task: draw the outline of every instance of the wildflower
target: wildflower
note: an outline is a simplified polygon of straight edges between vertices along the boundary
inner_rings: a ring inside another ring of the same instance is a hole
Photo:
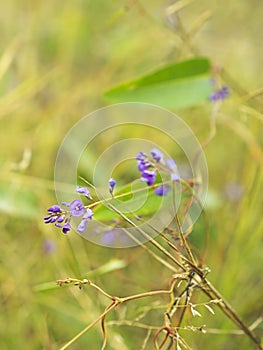
[[[79,225],[78,226],[77,231],[81,233],[83,233],[86,229],[86,225],[87,227],[88,220],[92,220],[93,215],[94,215],[93,211],[89,208],[85,211],[87,212],[83,215],[83,218]]]
[[[166,185],[161,185],[155,189],[154,192],[156,195],[161,196],[167,196],[167,194],[168,194],[170,190],[170,186]]]
[[[230,92],[230,90],[228,86],[224,85],[219,89],[218,89],[211,94],[209,98],[211,100],[209,101],[215,102],[221,100],[223,100],[229,96]]]
[[[70,212],[71,215],[75,217],[78,217],[84,215],[85,211],[85,208],[81,201],[76,199],[77,200],[74,200],[68,205]]]
[[[146,182],[148,186],[154,185],[152,184],[154,183],[156,179],[156,175],[155,171],[144,170],[141,175],[141,181]]]
[[[55,223],[55,226],[62,228],[63,233],[67,233],[70,229],[71,228],[68,219],[66,219],[66,211],[63,211],[58,205],[54,205],[48,209],[49,215],[45,217],[44,218],[44,223],[46,224],[51,223]],[[64,222],[64,225],[61,224]]]
[[[44,217],[44,223],[55,223],[55,226],[61,228],[63,233],[66,234],[70,231],[71,227],[71,217],[82,217],[80,224],[78,226],[77,231],[82,233],[85,231],[88,221],[91,220],[94,214],[90,208],[86,209],[81,200],[75,199],[70,202],[71,203],[63,202],[60,204],[68,208],[64,210],[58,205],[54,205],[48,209],[49,216]],[[92,199],[88,188],[81,186],[77,186],[76,191],[78,193],[84,195],[89,199]],[[114,179],[110,179],[110,184],[112,191],[116,183]]]
[[[62,228],[62,232],[65,234],[69,233],[67,232],[70,231],[71,227],[69,220],[68,220],[63,224],[65,225],[61,225],[57,223],[54,225],[60,228]]]
[[[170,177],[171,181],[176,181],[177,183],[180,179],[180,176],[178,175],[178,171],[176,163],[174,160],[169,158],[170,159],[166,159],[166,163],[165,161],[166,166],[170,172]]]
[[[177,169],[177,167],[175,161],[172,159],[169,158],[165,160],[167,161],[165,162],[167,167],[170,171],[176,171]]]
[[[52,207],[48,208],[48,211],[49,215],[45,217],[44,218],[44,223],[52,223],[57,222],[57,221],[62,219],[63,222],[63,213],[61,208],[57,205],[53,205]]]
[[[140,152],[137,156],[136,158],[138,163],[138,170],[142,172],[143,171],[149,169],[149,168],[151,165],[151,164],[147,156],[144,152]]]
[[[143,152],[139,152],[139,153],[136,158],[138,161],[145,161],[143,160],[147,159],[147,154]]]
[[[116,181],[112,178],[108,181],[109,185],[109,190],[110,194],[112,194],[115,186],[116,186]]]
[[[154,160],[158,163],[162,162],[164,157],[163,153],[158,149],[157,148],[153,148],[150,153],[151,153],[152,156]]]
[[[76,192],[80,194],[81,194],[85,195],[88,199],[92,199],[88,188],[87,187],[77,186]]]
[[[176,163],[173,159],[167,158],[169,159],[165,159],[163,154],[158,148],[152,148],[151,153],[153,161],[149,160],[147,155],[143,152],[139,153],[136,158],[138,162],[138,169],[141,173],[141,181],[146,182],[149,187],[155,182],[156,178],[156,174],[157,170],[162,171],[168,175],[170,175],[170,180],[174,182],[174,181],[178,182],[180,180]],[[167,195],[168,191],[166,187],[161,187],[155,190],[155,193],[162,196]]]
[[[48,208],[48,212],[55,213],[61,212],[61,208],[57,205],[53,205],[52,207]]]

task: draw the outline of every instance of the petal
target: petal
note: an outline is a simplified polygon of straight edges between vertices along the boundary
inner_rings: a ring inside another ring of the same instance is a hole
[[[73,200],[69,205],[70,212],[72,216],[77,217],[82,216],[85,212],[85,208],[82,203],[81,201],[76,199],[77,200]]]
[[[71,228],[71,226],[69,222],[66,223],[66,224],[62,226],[62,231],[64,234],[68,234],[67,233]]]
[[[75,208],[82,207],[83,205],[81,201],[77,199],[73,200],[69,205],[69,209],[71,210],[74,210]]]
[[[136,158],[138,161],[144,161],[147,157],[146,153],[142,152],[139,152],[139,153]]]
[[[170,158],[166,160],[166,165],[170,171],[175,171],[177,168],[176,162],[172,159],[170,159]]]
[[[116,184],[116,182],[112,177],[109,181],[109,186],[112,188],[114,188]]]
[[[61,208],[57,205],[53,205],[52,207],[48,208],[48,212],[56,213],[57,212],[61,212]]]
[[[87,229],[86,228],[88,222],[87,219],[83,219],[78,226],[77,231],[81,233],[85,233],[83,232]]]
[[[94,215],[93,211],[89,208],[87,208],[86,212],[83,217],[83,219],[93,220],[92,219],[93,215]]]
[[[154,192],[156,195],[161,196],[167,196],[168,192],[169,194],[170,188],[168,185],[160,185],[162,186],[157,187]]]
[[[91,196],[88,188],[86,187],[78,186],[76,190],[76,192],[84,195],[88,198],[91,199]]]
[[[162,152],[157,148],[153,148],[150,153],[151,153],[152,156],[154,160],[156,160],[157,163],[161,162],[162,161],[163,161],[164,156]]]

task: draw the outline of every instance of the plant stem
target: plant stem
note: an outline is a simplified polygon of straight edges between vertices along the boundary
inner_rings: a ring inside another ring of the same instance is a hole
[[[216,304],[220,307],[220,308],[226,315],[228,317],[250,338],[257,347],[258,349],[263,350],[263,345],[262,345],[260,340],[252,330],[247,326],[245,324],[237,314],[230,304],[226,301],[213,285],[205,278],[203,278],[203,281],[205,285],[206,286],[202,287],[202,291],[212,299],[216,298],[221,300],[222,301]]]
[[[80,332],[66,344],[58,350],[64,350],[68,349],[68,348],[91,328],[97,323],[111,311],[117,304],[117,302],[113,302],[109,307],[107,307],[105,311],[95,320]]]

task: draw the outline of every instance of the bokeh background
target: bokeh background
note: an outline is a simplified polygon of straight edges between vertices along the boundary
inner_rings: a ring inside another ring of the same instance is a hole
[[[53,173],[57,149],[67,132],[81,117],[109,103],[103,98],[103,92],[117,83],[131,79],[167,63],[175,62],[197,55],[207,56],[220,73],[222,80],[230,86],[232,96],[221,106],[216,136],[205,150],[209,171],[209,190],[206,209],[210,227],[210,243],[205,255],[205,263],[211,268],[210,279],[248,324],[252,324],[261,314],[263,309],[262,294],[263,232],[262,209],[263,126],[262,71],[262,27],[263,1],[181,1],[185,6],[180,12],[180,21],[172,16],[167,18],[165,10],[170,3],[158,0],[125,1],[87,0],[64,1],[38,0],[11,0],[1,5],[0,22],[1,35],[0,50],[0,177],[0,231],[1,243],[0,266],[0,348],[4,350],[23,349],[58,349],[98,316],[107,302],[92,289],[56,288],[55,281],[60,278],[86,276],[91,278],[113,295],[123,296],[167,286],[171,274],[139,248],[114,250],[92,244],[73,232],[66,236],[53,227],[43,225],[46,208],[55,202],[53,186]],[[252,349],[253,345],[243,336],[224,334],[203,334],[188,332],[184,335],[193,349]],[[146,330],[122,326],[109,328],[108,350],[141,349],[146,335]],[[188,123],[201,142],[209,135],[210,102],[198,106],[174,111]],[[100,327],[95,327],[71,347],[71,349],[101,349],[102,339]],[[108,319],[132,319],[140,314],[149,301],[135,302],[112,313]],[[196,322],[217,329],[234,329],[233,325],[217,310],[214,316],[207,312]],[[205,224],[201,218],[191,237],[191,241],[204,255]],[[159,315],[147,315],[157,323],[162,315],[162,309]],[[256,332],[262,336],[263,327],[259,325]],[[158,307],[158,300],[150,300],[151,304]],[[150,341],[145,349],[154,349]]]

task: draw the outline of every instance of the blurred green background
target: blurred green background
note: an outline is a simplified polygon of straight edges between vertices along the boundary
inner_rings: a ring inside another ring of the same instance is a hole
[[[75,287],[46,289],[41,284],[66,277],[90,276],[111,294],[121,296],[167,287],[170,273],[139,248],[123,249],[108,249],[92,244],[73,232],[66,236],[52,226],[45,226],[42,219],[48,207],[55,202],[53,187],[53,174],[56,152],[67,131],[82,117],[108,103],[103,97],[103,92],[116,84],[139,76],[162,65],[186,59],[198,55],[207,56],[219,70],[222,78],[231,88],[231,97],[222,105],[218,118],[217,135],[205,150],[209,171],[209,193],[206,208],[210,226],[210,242],[205,262],[211,269],[210,279],[249,325],[262,313],[263,223],[262,219],[263,115],[263,100],[260,95],[263,81],[262,68],[262,27],[263,1],[195,1],[181,2],[185,7],[179,12],[180,18],[166,15],[167,6],[173,3],[159,0],[139,1],[100,0],[50,1],[11,0],[1,4],[0,23],[1,34],[0,51],[0,163],[1,167],[0,200],[1,249],[0,262],[0,348],[4,350],[21,349],[58,349],[98,316],[108,302],[91,289],[79,290]],[[193,349],[253,349],[251,343],[243,336],[208,334],[186,332],[185,337]],[[108,350],[141,349],[146,335],[146,330],[122,326],[109,328]],[[209,117],[211,102],[174,111],[187,122],[202,143],[209,134]],[[110,315],[109,319],[132,319],[141,314],[143,306],[159,303],[158,299],[140,301],[125,305]],[[99,350],[102,343],[101,329],[97,325],[70,348]],[[232,329],[233,325],[217,310],[215,316],[205,312],[196,324],[206,324],[208,328]],[[199,218],[190,241],[202,250],[205,238],[203,218]],[[161,323],[163,309],[158,314],[148,315],[148,320]],[[263,329],[262,325],[255,331],[261,336]],[[145,349],[154,349],[150,341]]]

